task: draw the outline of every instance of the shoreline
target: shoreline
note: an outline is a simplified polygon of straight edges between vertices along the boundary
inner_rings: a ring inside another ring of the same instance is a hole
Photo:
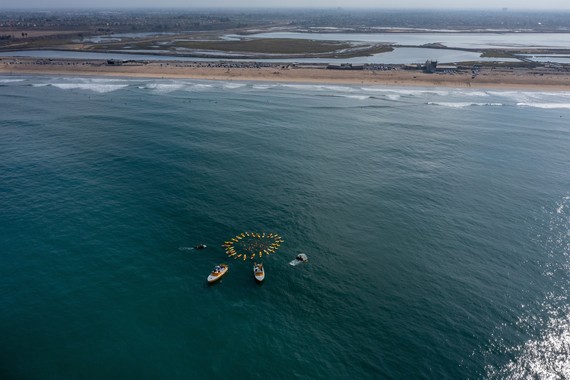
[[[296,83],[319,83],[390,86],[439,87],[549,91],[570,91],[570,72],[556,72],[543,68],[513,68],[503,67],[491,68],[485,67],[473,78],[472,73],[467,70],[453,73],[431,74],[415,70],[331,70],[323,68],[292,67],[275,65],[271,67],[208,67],[204,64],[194,66],[182,61],[152,62],[142,65],[106,65],[106,61],[98,60],[47,59],[4,57],[0,59],[0,75],[66,75],[116,77],[239,81],[283,82]]]

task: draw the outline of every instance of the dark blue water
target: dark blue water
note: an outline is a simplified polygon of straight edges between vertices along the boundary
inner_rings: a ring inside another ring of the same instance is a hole
[[[209,82],[45,77],[4,77],[0,79],[0,253],[0,377],[8,379],[115,378],[318,378],[559,378],[569,376],[570,310],[568,303],[570,236],[570,93],[549,93]],[[278,253],[265,258],[266,280],[260,287],[254,281],[250,262],[228,260],[220,244],[243,231],[276,232],[285,239]],[[206,278],[214,264],[229,263],[229,272],[216,286],[207,286]],[[293,268],[288,263],[298,252],[306,252],[310,262]],[[209,245],[205,251],[186,250],[200,243]]]

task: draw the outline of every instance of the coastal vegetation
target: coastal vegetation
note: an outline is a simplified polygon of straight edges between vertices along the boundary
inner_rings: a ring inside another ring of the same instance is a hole
[[[315,53],[328,53],[351,48],[351,44],[344,42],[337,42],[293,39],[274,39],[267,38],[263,39],[258,39],[231,41],[174,41],[171,46],[178,48],[243,52],[278,54],[303,54],[308,52]]]
[[[286,38],[272,38],[225,40],[198,40],[182,39],[166,40],[162,38],[161,40],[151,39],[136,42],[126,41],[91,45],[89,49],[100,51],[131,49],[152,51],[165,54],[189,54],[196,51],[203,52],[211,52],[240,53],[244,55],[255,55],[259,56],[268,55],[315,57],[348,57],[370,55],[394,50],[391,46],[380,44],[359,44],[337,41],[323,41]]]
[[[481,57],[486,58],[517,58],[514,54],[514,52],[503,50],[485,50],[481,55]]]
[[[510,33],[514,32],[537,33],[552,32],[561,33],[570,32],[570,14],[562,12],[539,12],[533,13],[502,11],[489,12],[463,11],[341,10],[241,10],[207,10],[203,10],[107,11],[48,11],[44,12],[24,11],[0,11],[0,51],[11,51],[45,49],[128,53],[145,52],[155,54],[218,59],[231,58],[242,59],[287,58],[344,58],[363,57],[390,51],[402,46],[429,49],[450,49],[481,52],[481,58],[502,60],[523,59],[518,54],[560,54],[568,52],[559,47],[550,49],[528,47],[519,49],[493,49],[451,48],[440,42],[398,45],[378,42],[324,41],[310,38],[312,33],[427,33],[434,34],[454,32],[485,33]],[[251,38],[252,33],[275,32],[307,32],[309,37],[304,39],[284,38]],[[238,36],[228,40],[227,35]]]

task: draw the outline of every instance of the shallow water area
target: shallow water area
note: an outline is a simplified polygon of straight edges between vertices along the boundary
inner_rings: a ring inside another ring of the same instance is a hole
[[[0,101],[5,112],[0,113],[0,201],[3,206],[0,223],[3,264],[0,268],[1,377],[34,379],[95,377],[220,378],[231,372],[237,378],[504,378],[570,376],[563,348],[569,346],[566,290],[569,284],[570,176],[568,172],[570,92],[544,92],[211,81],[32,76],[0,76]],[[273,232],[284,238],[278,252],[264,257],[265,282],[256,285],[252,271],[253,262],[229,259],[222,244],[243,231]],[[215,265],[226,262],[230,269],[220,282],[210,287],[205,279]],[[288,263],[304,251],[310,261],[294,267]],[[192,250],[199,244],[207,244],[206,250]]]
[[[248,35],[248,38],[291,38],[320,40],[343,41],[374,42],[401,45],[412,45],[417,46],[427,44],[439,43],[450,48],[472,48],[476,49],[501,48],[562,48],[566,49],[570,47],[567,33],[464,33],[458,32],[444,33],[321,33],[282,32],[268,32]]]
[[[236,53],[217,52],[213,55],[224,56],[223,61],[232,61],[249,62],[253,61],[264,62],[305,63],[316,63],[393,64],[423,63],[428,59],[437,60],[442,63],[474,61],[487,62],[516,62],[520,60],[513,58],[500,58],[481,57],[481,53],[447,49],[413,48],[401,47],[389,52],[374,54],[369,56],[345,58],[260,58],[254,59],[232,58]],[[80,59],[86,60],[93,59],[145,60],[166,61],[183,61],[210,62],[218,59],[200,57],[204,52],[196,51],[191,53],[198,56],[195,57],[173,55],[171,51],[165,50],[137,50],[110,52],[84,52],[72,51],[29,50],[25,51],[0,52],[0,57],[22,57],[45,58]]]

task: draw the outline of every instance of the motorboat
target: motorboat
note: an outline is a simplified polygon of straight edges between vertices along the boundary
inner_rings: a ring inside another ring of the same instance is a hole
[[[265,276],[264,268],[262,263],[258,263],[260,264],[254,264],[253,268],[253,272],[256,280],[257,282],[261,282],[264,280]]]
[[[207,248],[207,245],[203,244],[202,244],[195,246],[194,249],[199,250],[201,250]]]
[[[301,253],[297,255],[296,258],[289,263],[290,265],[295,266],[308,261],[308,258],[306,254],[302,253]]]
[[[213,283],[221,279],[225,274],[228,270],[228,265],[224,264],[220,264],[215,267],[210,274],[207,279],[209,283]]]

